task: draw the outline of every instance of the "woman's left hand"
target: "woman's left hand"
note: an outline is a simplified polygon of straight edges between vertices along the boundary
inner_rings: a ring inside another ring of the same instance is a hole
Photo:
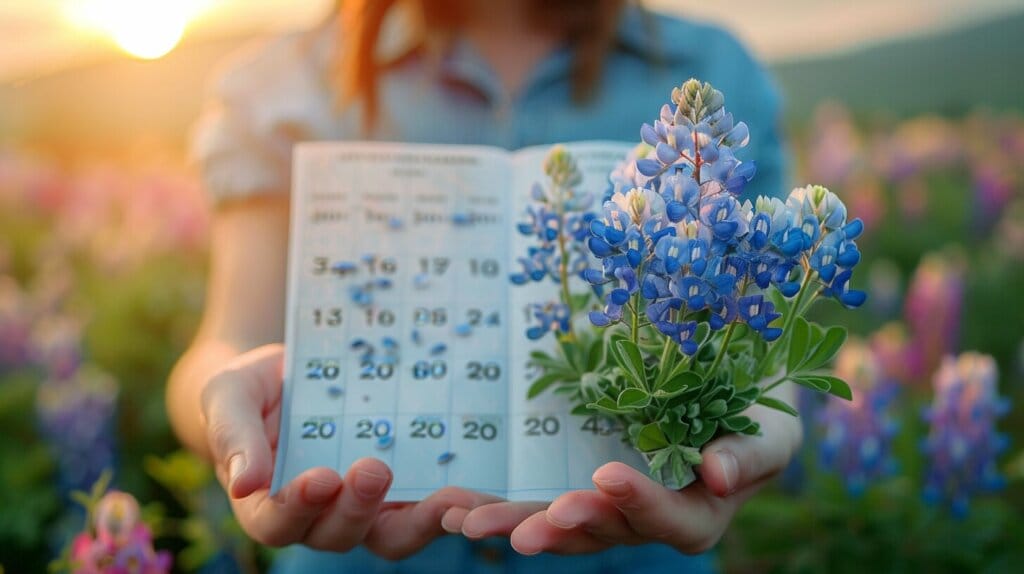
[[[723,534],[739,507],[768,481],[783,470],[799,446],[802,436],[800,423],[795,417],[757,405],[746,413],[761,422],[761,436],[730,435],[718,439],[704,447],[699,481],[680,491],[667,489],[631,467],[615,462],[600,467],[591,477],[597,489],[568,492],[549,504],[504,502],[483,505],[471,510],[452,508],[442,518],[444,530],[476,539],[491,536],[510,536],[512,545],[520,554],[530,555],[545,552],[568,554],[596,552],[617,544],[666,543],[685,553],[696,554],[712,548]]]

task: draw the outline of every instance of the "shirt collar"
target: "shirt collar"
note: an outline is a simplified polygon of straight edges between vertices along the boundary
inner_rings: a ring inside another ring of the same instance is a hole
[[[611,49],[634,54],[653,62],[684,57],[687,49],[686,38],[672,38],[672,44],[665,43],[662,21],[666,18],[629,5],[623,10],[617,26],[615,43]],[[499,79],[494,71],[469,41],[456,35],[451,41],[441,58],[439,70],[441,81],[473,91],[493,104],[500,102],[505,96]],[[543,59],[530,74],[519,97],[525,96],[538,87],[554,79],[566,77],[572,64],[571,48],[563,45]]]

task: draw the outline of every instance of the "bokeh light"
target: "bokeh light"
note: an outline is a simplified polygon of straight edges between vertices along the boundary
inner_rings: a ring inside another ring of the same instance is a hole
[[[135,0],[92,0],[73,4],[68,7],[70,19],[77,25],[106,35],[122,50],[132,56],[142,59],[157,59],[167,54],[179,44],[189,23],[201,10],[205,3],[201,0],[164,0],[142,2]]]

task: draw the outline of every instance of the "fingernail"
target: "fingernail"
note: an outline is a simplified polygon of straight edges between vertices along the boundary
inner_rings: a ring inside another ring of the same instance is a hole
[[[521,555],[526,556],[533,556],[539,554],[542,550],[542,548],[531,548],[528,546],[524,547],[521,540],[514,540],[510,540],[510,544],[515,551]]]
[[[555,527],[563,529],[574,529],[581,521],[577,508],[573,506],[562,504],[548,509],[545,515],[548,522]]]
[[[337,488],[337,484],[330,484],[315,480],[308,480],[303,491],[305,500],[311,504],[318,505],[325,503],[336,493]]]
[[[621,499],[627,498],[632,493],[632,487],[628,482],[624,481],[595,480],[595,485],[604,493],[611,497]]]
[[[237,480],[244,471],[246,467],[246,460],[244,454],[239,453],[234,455],[230,458],[228,467],[229,471],[229,486],[230,490],[234,490],[234,487]]]
[[[463,508],[454,507],[446,511],[442,518],[441,523],[443,529],[447,532],[453,534],[457,534],[461,532],[461,527],[466,515],[468,514],[468,510]]]
[[[354,486],[355,490],[362,498],[369,499],[376,498],[380,496],[386,488],[388,483],[388,476],[362,470],[356,473]]]
[[[731,451],[727,450],[719,450],[714,453],[719,462],[726,487],[727,494],[732,494],[735,490],[737,485],[739,472],[737,459]]]

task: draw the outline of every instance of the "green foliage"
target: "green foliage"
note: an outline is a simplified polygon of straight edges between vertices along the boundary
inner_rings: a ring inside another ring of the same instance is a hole
[[[187,512],[183,518],[166,520],[167,534],[172,534],[185,542],[185,546],[177,556],[179,564],[189,570],[197,570],[220,553],[227,552],[245,572],[257,572],[257,566],[266,556],[261,555],[262,550],[245,535],[233,517],[225,495],[215,479],[213,471],[209,464],[188,451],[178,450],[164,457],[148,456],[142,462],[146,472],[172,495],[176,501]]]
[[[576,329],[559,337],[556,355],[535,351],[530,362],[542,372],[527,392],[530,399],[548,391],[569,396],[575,415],[610,417],[626,429],[625,438],[645,457],[652,477],[671,488],[683,488],[697,478],[692,468],[701,463],[700,449],[717,438],[731,433],[760,434],[760,424],[744,413],[751,405],[758,404],[796,416],[796,408],[765,393],[787,381],[847,400],[853,399],[850,386],[827,370],[847,337],[843,327],[824,327],[808,322],[803,315],[814,300],[811,277],[792,302],[775,294],[777,308],[785,312],[783,336],[770,344],[746,325],[735,322],[715,333],[706,328],[695,334],[699,352],[688,357],[650,325],[627,328],[628,321],[606,330]],[[631,302],[637,309],[642,303],[638,296]]]

